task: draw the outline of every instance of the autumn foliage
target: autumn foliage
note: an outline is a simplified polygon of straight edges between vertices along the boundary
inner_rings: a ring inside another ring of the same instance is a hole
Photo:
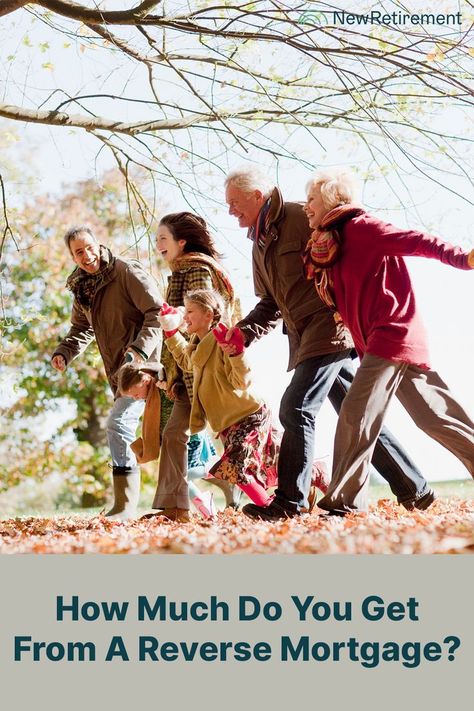
[[[312,514],[278,523],[254,522],[241,513],[228,510],[219,514],[216,522],[206,522],[196,516],[190,524],[169,523],[163,519],[139,520],[126,524],[113,522],[101,516],[89,518],[77,516],[50,518],[37,518],[11,519],[0,522],[0,553],[103,553],[231,554],[254,553],[315,554],[388,554],[474,553],[474,500],[464,501],[456,499],[436,502],[428,512],[407,512],[393,502],[383,499],[373,506],[368,514],[354,514],[344,518],[332,517],[327,518]]]

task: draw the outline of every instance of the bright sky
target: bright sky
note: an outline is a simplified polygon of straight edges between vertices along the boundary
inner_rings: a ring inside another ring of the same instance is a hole
[[[439,264],[433,260],[410,258],[408,262],[418,300],[430,337],[433,366],[438,370],[470,412],[474,414],[474,391],[472,369],[474,346],[474,330],[472,326],[472,308],[474,301],[474,276]],[[441,187],[418,177],[411,170],[401,182],[390,168],[384,180],[371,168],[373,178],[363,197],[366,205],[381,218],[399,225],[428,230],[451,242],[473,248],[472,227],[473,208]],[[39,167],[35,189],[38,194],[47,187],[50,192],[58,192],[62,184],[93,177],[114,164],[104,151],[96,161],[97,145],[94,139],[77,131],[16,124],[14,128],[21,140],[18,144],[18,155],[33,154],[33,163]],[[220,208],[213,202],[203,203],[202,214],[214,227],[219,245],[226,257],[225,264],[230,271],[246,312],[254,303],[251,275],[250,246],[245,234],[227,214],[220,178],[207,178],[209,196],[221,204]],[[387,421],[430,480],[440,480],[467,476],[465,469],[455,458],[417,429],[400,406],[394,404]],[[286,373],[287,345],[279,330],[249,349],[259,391],[277,414],[279,400],[290,376]],[[319,165],[348,165],[364,171],[369,168],[368,154],[348,141],[347,134],[332,133],[325,138],[325,151],[308,142],[306,134],[302,132],[292,139],[293,147],[302,158],[310,158]],[[279,185],[288,200],[302,200],[310,174],[296,163],[281,163],[278,171]],[[326,405],[320,414],[316,441],[317,455],[331,457],[335,416],[330,406]],[[20,46],[31,19],[17,12],[8,35],[10,45]],[[434,121],[449,122],[452,133],[467,131],[468,125],[464,118],[454,111],[447,111]],[[164,211],[175,211],[188,208],[179,192],[166,186]],[[51,59],[59,68],[50,81],[59,81],[68,70],[69,51],[57,49]],[[472,199],[472,187],[467,180],[446,176],[444,181],[461,193],[469,191]],[[28,27],[30,41],[34,44],[41,39],[44,28]],[[276,177],[276,166],[269,158],[265,167]],[[249,160],[261,160],[260,156],[249,154]],[[21,196],[22,184],[19,179],[17,189]]]

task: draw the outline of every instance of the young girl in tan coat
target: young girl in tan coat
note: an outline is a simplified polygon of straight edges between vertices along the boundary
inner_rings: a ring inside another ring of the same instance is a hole
[[[267,506],[272,499],[267,490],[277,484],[277,472],[276,468],[280,436],[273,426],[271,413],[265,402],[252,391],[251,371],[241,346],[235,356],[228,356],[219,346],[227,327],[220,322],[223,312],[223,303],[219,294],[211,290],[197,289],[186,294],[184,301],[184,313],[166,313],[163,307],[160,318],[168,348],[182,371],[193,373],[193,395],[190,419],[190,429],[192,433],[202,430],[208,422],[213,430],[218,433],[224,446],[224,454],[209,472],[215,477],[224,479],[236,484],[258,505]],[[187,331],[191,338],[188,343],[178,331],[183,322]],[[327,483],[320,475],[319,484],[322,490],[326,488]],[[321,475],[321,470],[315,467],[315,471]]]

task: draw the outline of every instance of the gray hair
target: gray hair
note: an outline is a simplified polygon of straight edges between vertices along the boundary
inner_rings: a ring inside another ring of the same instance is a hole
[[[230,172],[229,172],[225,180],[226,189],[230,184],[244,192],[250,193],[256,190],[260,191],[265,198],[269,198],[275,187],[274,183],[270,180],[266,174],[258,168],[252,165],[244,165]]]
[[[340,205],[351,203],[357,200],[357,187],[352,173],[347,170],[335,168],[318,171],[307,184],[306,189],[308,193],[310,189],[319,187],[323,204],[328,211]]]
[[[78,238],[82,234],[88,234],[95,242],[99,242],[98,241],[91,229],[91,228],[86,225],[82,225],[78,226],[74,226],[67,231],[64,236],[64,242],[71,253],[70,242]]]

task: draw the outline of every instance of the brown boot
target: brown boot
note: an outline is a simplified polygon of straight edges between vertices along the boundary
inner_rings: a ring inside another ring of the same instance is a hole
[[[172,508],[165,508],[161,510],[142,516],[140,520],[153,520],[157,518],[163,518],[167,520],[175,522],[186,523],[190,522],[190,517],[188,509],[183,509],[174,507]]]
[[[190,515],[188,509],[174,508],[166,508],[162,511],[161,515],[169,520],[182,523],[186,523],[190,522]]]

